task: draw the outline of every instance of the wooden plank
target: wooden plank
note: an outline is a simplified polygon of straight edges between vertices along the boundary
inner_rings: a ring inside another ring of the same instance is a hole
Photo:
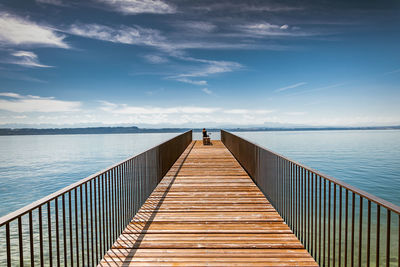
[[[254,222],[250,223],[234,222],[225,223],[219,222],[153,222],[148,226],[143,222],[131,222],[129,226],[124,231],[124,233],[140,234],[141,233],[173,233],[177,234],[186,233],[276,233],[291,233],[289,227],[285,224],[273,222],[265,223],[267,222]]]
[[[248,211],[246,212],[255,211],[275,211],[271,204],[233,204],[229,203],[225,204],[215,203],[209,203],[207,206],[202,203],[195,204],[191,203],[170,203],[166,204],[164,203],[159,208],[156,203],[153,204],[147,203],[141,207],[140,212],[152,212],[156,210],[158,212],[187,212],[191,211],[192,212],[197,211],[202,212],[206,211],[209,212],[216,211],[227,212],[231,211],[236,212]]]
[[[193,142],[172,167],[101,261],[99,266],[241,266],[245,265],[256,266],[318,266],[269,202],[240,165],[220,141],[212,141],[213,146],[203,146],[201,142]]]
[[[132,221],[137,222],[141,222],[149,220],[152,216],[152,221],[164,221],[168,222],[175,221],[185,221],[199,222],[206,221],[204,222],[223,221],[262,221],[266,222],[273,221],[283,221],[277,212],[274,211],[272,212],[221,212],[216,212],[178,212],[158,213],[153,216],[153,212],[139,212]]]

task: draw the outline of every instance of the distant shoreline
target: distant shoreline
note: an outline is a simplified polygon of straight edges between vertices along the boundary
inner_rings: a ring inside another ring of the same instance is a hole
[[[46,128],[42,129],[36,128],[0,128],[0,136],[21,135],[63,135],[86,134],[108,134],[141,133],[171,133],[184,132],[192,129],[190,128],[158,128],[160,129],[152,128],[141,128],[134,126],[130,127],[97,127],[75,128]],[[303,127],[281,128],[256,127],[246,128],[222,128],[234,132],[245,131],[250,132],[275,131],[321,131],[344,130],[400,130],[400,126],[380,126],[378,127]],[[206,128],[210,132],[220,131],[221,128]],[[200,132],[202,128],[193,128],[193,132]]]

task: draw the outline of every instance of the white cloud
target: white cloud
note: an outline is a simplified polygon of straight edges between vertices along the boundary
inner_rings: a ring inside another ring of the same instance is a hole
[[[203,88],[202,91],[207,94],[211,95],[212,93],[212,91],[207,88]]]
[[[227,72],[231,72],[235,70],[239,69],[243,66],[242,65],[236,62],[226,61],[220,61],[208,60],[189,58],[184,59],[194,61],[198,62],[207,64],[206,65],[206,66],[197,70],[183,74],[178,75],[177,77],[203,77],[215,74],[223,73]]]
[[[207,85],[207,81],[203,80],[194,80],[189,78],[204,77],[215,74],[235,71],[241,68],[243,66],[237,62],[223,61],[218,61],[199,59],[183,56],[183,52],[179,51],[182,49],[191,48],[203,48],[205,47],[198,43],[183,43],[175,44],[167,40],[159,31],[152,29],[144,28],[137,26],[125,27],[127,26],[122,26],[117,29],[108,26],[97,24],[74,24],[69,28],[68,33],[84,37],[117,43],[149,46],[154,47],[168,53],[168,56],[176,58],[180,60],[198,63],[202,63],[204,65],[199,67],[197,65],[194,71],[181,74],[169,76],[168,79],[172,79],[181,82],[202,86]],[[167,62],[167,58],[156,55],[147,55],[143,58],[154,64],[158,64]]]
[[[156,30],[134,26],[130,27],[122,26],[118,29],[98,24],[73,24],[68,31],[71,35],[72,34],[84,37],[117,43],[151,46],[154,47],[167,49],[170,47],[165,44],[165,38]]]
[[[214,31],[217,27],[217,26],[209,22],[195,21],[185,21],[178,25],[181,27],[183,27],[191,31],[202,32],[210,32]]]
[[[153,64],[159,64],[168,62],[168,59],[165,57],[164,57],[157,55],[145,55],[144,58],[149,62]]]
[[[77,111],[80,109],[81,103],[79,102],[58,100],[53,97],[44,97],[29,95],[22,95],[14,93],[6,92],[4,93],[0,93],[0,110],[20,113],[25,112],[66,112]]]
[[[274,110],[255,109],[254,109],[230,109],[222,111],[227,114],[240,114],[244,115],[245,114],[260,115],[267,114],[275,112]]]
[[[203,80],[194,80],[186,78],[172,77],[170,78],[180,82],[196,85],[202,86],[207,85],[207,81]]]
[[[265,22],[261,22],[263,23],[256,23],[239,26],[244,31],[252,34],[261,35],[283,35],[288,34],[284,31],[281,30],[287,30],[287,27],[282,27],[285,25],[278,25],[272,24]]]
[[[242,25],[236,26],[236,29],[252,37],[258,38],[267,37],[274,37],[272,36],[281,37],[302,37],[314,35],[316,33],[311,33],[299,31],[299,27],[290,27],[286,24],[281,25],[273,24],[266,22],[262,22],[258,23],[253,23]]]
[[[202,5],[203,1],[195,1],[196,5],[193,6],[193,9],[200,10],[208,12],[215,11],[221,11],[225,12],[230,11],[239,11],[244,13],[247,12],[254,12],[258,13],[263,12],[284,12],[301,10],[305,9],[302,7],[290,6],[286,5],[282,5],[277,3],[278,1],[273,2],[269,1],[262,1],[258,2],[248,1],[223,1],[203,2],[206,3]]]
[[[205,126],[209,127],[213,126],[218,127],[245,127],[260,126],[269,127],[290,125],[329,126],[351,126],[396,125],[400,123],[398,116],[390,115],[378,117],[374,116],[332,116],[328,114],[309,112],[303,115],[299,112],[288,112],[276,110],[245,108],[230,109],[225,107],[216,106],[212,107],[198,106],[180,106],[176,107],[158,106],[130,105],[100,101],[96,109],[88,109],[81,107],[79,102],[72,102],[76,106],[65,105],[66,101],[62,101],[51,98],[45,98],[37,96],[26,96],[8,92],[0,94],[0,106],[3,110],[4,105],[2,101],[6,100],[15,102],[30,101],[39,101],[34,106],[30,103],[16,111],[16,107],[6,109],[6,111],[0,110],[0,124],[14,123],[31,124],[33,128],[41,125],[54,125],[66,127],[112,125],[137,125],[143,127],[195,127]],[[51,101],[60,101],[60,103],[48,103]],[[11,114],[7,111],[14,111],[19,113]],[[78,110],[80,112],[70,112]]]
[[[212,113],[220,109],[218,108],[194,107],[189,106],[185,107],[176,107],[166,108],[162,107],[142,106],[130,106],[125,104],[117,105],[106,101],[102,101],[103,105],[101,108],[104,111],[110,112],[114,114],[131,114],[142,115],[157,114],[161,115],[186,113],[187,114],[194,114],[198,113],[205,114]]]
[[[69,28],[68,33],[84,37],[117,43],[148,46],[156,48],[167,53],[169,57],[173,57],[180,60],[198,63],[202,63],[202,66],[196,66],[193,71],[185,73],[170,76],[165,78],[175,80],[181,82],[202,86],[207,85],[207,81],[203,80],[194,80],[189,78],[204,77],[211,75],[235,71],[243,67],[238,62],[206,60],[183,56],[185,54],[180,50],[190,48],[210,48],[214,46],[203,42],[197,43],[185,42],[173,43],[168,40],[157,30],[135,26],[128,27],[126,26],[121,26],[118,28],[113,28],[108,26],[97,24],[74,24]],[[168,62],[168,59],[159,55],[147,55],[143,57],[148,61],[154,64],[158,64]],[[207,27],[205,24],[200,27]],[[213,44],[218,46],[222,44]]]
[[[15,16],[5,12],[0,12],[0,44],[2,43],[8,45],[25,45],[48,46],[64,48],[69,48],[68,44],[64,42],[65,36],[57,33],[52,29],[48,27],[39,25],[34,22],[30,21],[26,19]]]
[[[249,125],[249,121],[252,124],[261,124],[272,119],[268,114],[276,112],[272,110],[260,109],[229,109],[218,107],[185,106],[171,107],[141,106],[108,103],[110,102],[105,102],[100,107],[100,109],[105,112],[101,115],[102,122],[107,122],[111,117],[114,123],[122,123],[122,121],[126,123],[143,124],[148,124],[155,125],[159,124],[172,125],[181,125],[187,123],[193,125],[200,123],[211,123],[215,125],[225,125],[229,124],[236,125]]]
[[[163,91],[164,91],[164,88],[160,88],[156,90],[151,90],[150,92],[150,90],[145,92],[147,95],[152,96],[158,94]]]
[[[17,52],[13,52],[12,55],[18,57],[25,57],[37,59],[37,55],[32,52],[28,51],[15,51]]]
[[[190,79],[191,78],[206,77],[212,75],[230,72],[240,69],[242,65],[236,62],[224,61],[219,61],[199,59],[190,57],[179,57],[179,59],[198,63],[201,63],[205,66],[197,66],[195,70],[189,72],[168,77],[169,79],[173,79],[177,81],[198,85],[207,85],[207,81],[202,80],[198,81]]]
[[[9,92],[2,92],[4,93],[0,93],[0,97],[3,96],[3,97],[18,98],[22,98],[24,97],[20,95],[15,93]]]
[[[221,42],[198,40],[192,41],[186,40],[184,36],[178,40],[168,40],[160,31],[153,29],[140,27],[136,25],[129,26],[120,26],[117,28],[99,24],[79,24],[81,23],[70,26],[65,32],[71,34],[94,39],[116,43],[120,43],[134,45],[139,45],[153,47],[165,52],[170,56],[180,57],[184,54],[181,50],[190,49],[244,49],[265,48],[265,46],[260,46],[253,44],[234,42]],[[270,49],[279,49],[275,46]]]
[[[224,113],[231,114],[247,114],[248,112],[248,110],[244,109],[228,109],[230,110],[225,110]]]
[[[18,119],[25,119],[28,117],[25,115],[21,115],[19,116],[13,116],[13,118]]]
[[[38,57],[35,53],[28,51],[16,51],[10,54],[14,57],[10,61],[6,62],[8,63],[20,65],[28,67],[37,67],[46,68],[51,67],[53,66],[44,65],[39,62]]]
[[[176,107],[137,106],[133,105],[119,104],[111,103],[107,101],[101,101],[100,109],[106,113],[101,115],[102,121],[107,121],[109,116],[112,116],[114,123],[121,122],[131,123],[158,124],[179,125],[185,123],[196,123],[209,122],[223,124],[233,124],[238,125],[249,124],[250,121],[255,123],[262,123],[269,119],[268,114],[273,113],[273,110],[257,109],[227,109],[219,107],[180,106]]]
[[[270,49],[274,50],[283,48],[283,46],[273,45],[264,45],[253,43],[247,43],[239,41],[226,41],[226,42],[198,40],[192,41],[183,40],[179,40],[174,43],[172,42],[168,44],[175,49],[217,49],[221,50],[230,49],[236,50],[237,49]],[[228,33],[226,36],[229,37]],[[238,36],[241,37],[243,36]]]
[[[52,125],[60,127],[76,127],[99,126],[136,125],[142,127],[176,127],[248,127],[257,126],[262,127],[291,126],[296,125],[319,126],[377,126],[398,125],[400,122],[398,116],[386,117],[374,117],[362,116],[354,117],[350,116],[342,117],[326,117],[322,116],[314,117],[306,116],[290,117],[277,115],[273,116],[244,114],[226,114],[218,110],[212,113],[173,113],[165,114],[161,113],[147,114],[118,114],[107,112],[84,111],[84,110],[76,113],[39,113],[40,116],[33,114],[26,114],[26,117],[15,118],[11,116],[0,116],[0,125],[4,124],[17,123],[30,124],[35,127],[46,125]]]
[[[302,86],[308,83],[304,82],[301,82],[299,83],[298,83],[284,87],[280,88],[275,90],[275,92],[281,92],[286,90],[291,89]]]
[[[61,0],[36,0],[37,3],[44,4],[48,4],[60,6],[64,5]]]
[[[115,10],[124,14],[134,14],[145,13],[166,14],[176,13],[176,8],[170,5],[164,1],[158,0],[97,0],[98,2],[103,3],[109,6]]]
[[[102,104],[101,109],[101,110],[106,111],[110,111],[110,112],[112,111],[118,107],[118,105],[107,101],[101,100],[102,101],[97,101]]]
[[[291,116],[302,116],[307,114],[307,112],[285,112],[284,114]]]

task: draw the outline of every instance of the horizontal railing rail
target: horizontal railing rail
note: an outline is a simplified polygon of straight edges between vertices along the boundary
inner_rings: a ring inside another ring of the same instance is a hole
[[[221,130],[221,140],[248,173],[261,190],[316,261],[322,266],[400,266],[400,207],[350,185],[287,158],[226,131]]]
[[[5,216],[0,218],[0,266],[94,266],[98,263],[166,173],[183,152],[192,140],[192,131],[188,131],[173,138],[138,155],[127,159],[106,169],[81,180]]]

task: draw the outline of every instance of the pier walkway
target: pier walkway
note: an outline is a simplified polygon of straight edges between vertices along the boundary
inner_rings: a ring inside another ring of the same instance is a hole
[[[198,266],[202,265],[213,266],[242,266],[246,265],[265,266],[318,266],[294,234],[244,170],[221,141],[213,141],[211,146],[203,146],[202,141],[193,141],[168,172],[101,261],[99,266]]]

